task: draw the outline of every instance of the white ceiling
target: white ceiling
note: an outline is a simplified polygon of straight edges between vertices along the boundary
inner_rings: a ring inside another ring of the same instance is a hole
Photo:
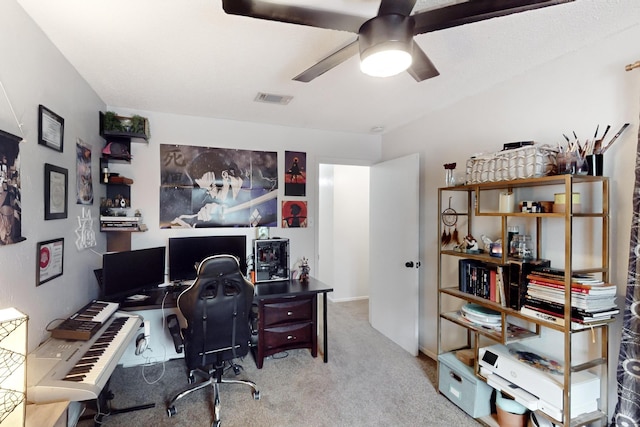
[[[365,133],[380,125],[387,131],[518,75],[529,72],[538,66],[640,23],[640,0],[582,0],[416,36],[416,40],[440,71],[441,76],[418,83],[406,73],[384,79],[369,77],[360,72],[357,55],[309,83],[293,82],[293,77],[342,45],[355,39],[356,34],[228,15],[222,9],[221,0],[17,0],[108,106],[142,110],[238,120],[308,128]],[[324,7],[374,16],[380,2],[376,0],[315,0]],[[293,96],[293,100],[285,106],[253,102],[258,92]],[[453,0],[420,0],[415,9],[431,8]]]

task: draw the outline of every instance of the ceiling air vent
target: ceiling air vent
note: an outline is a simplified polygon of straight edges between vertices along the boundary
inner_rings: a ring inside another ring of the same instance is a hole
[[[264,93],[259,92],[254,100],[254,101],[261,102],[273,104],[286,105],[292,100],[293,96],[288,96],[272,94]]]

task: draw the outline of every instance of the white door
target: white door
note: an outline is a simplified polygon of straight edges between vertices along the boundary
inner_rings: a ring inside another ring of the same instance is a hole
[[[419,262],[418,258],[419,250],[419,153],[377,164],[371,167],[370,176],[370,258],[369,321],[373,327],[392,340],[414,356],[418,355]]]

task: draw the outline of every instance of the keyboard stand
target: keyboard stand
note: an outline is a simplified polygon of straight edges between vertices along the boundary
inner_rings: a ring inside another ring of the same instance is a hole
[[[118,409],[114,408],[111,408],[109,403],[114,397],[114,393],[109,388],[110,379],[108,381],[96,400],[90,402],[95,413],[84,415],[80,418],[81,420],[94,419],[94,427],[102,427],[103,417],[107,416],[130,412],[153,408],[157,405],[154,403],[150,403]]]

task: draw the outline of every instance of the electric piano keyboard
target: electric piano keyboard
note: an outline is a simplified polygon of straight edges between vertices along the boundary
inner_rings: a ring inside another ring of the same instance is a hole
[[[55,338],[75,340],[89,340],[100,328],[105,321],[111,317],[111,315],[117,311],[119,307],[119,303],[98,301],[94,300],[77,312],[62,322],[51,331],[51,336]]]
[[[78,401],[97,399],[130,342],[135,336],[142,322],[141,317],[121,312],[115,312],[92,338],[86,341],[68,341],[51,337],[27,357],[27,401],[35,403],[42,403],[65,400]]]

